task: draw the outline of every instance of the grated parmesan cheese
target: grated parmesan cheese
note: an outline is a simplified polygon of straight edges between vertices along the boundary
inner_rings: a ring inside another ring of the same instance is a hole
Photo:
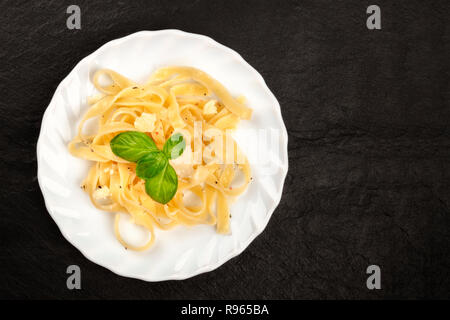
[[[211,100],[205,104],[203,110],[203,114],[208,115],[212,115],[217,113],[217,101],[215,100]]]
[[[151,132],[155,129],[156,115],[147,113],[143,113],[140,117],[135,120],[134,125],[136,129],[142,132]]]

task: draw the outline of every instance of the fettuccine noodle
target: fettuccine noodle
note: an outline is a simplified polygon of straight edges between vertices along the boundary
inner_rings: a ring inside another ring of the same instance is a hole
[[[98,209],[116,213],[115,222],[115,234],[120,243],[126,248],[141,251],[149,248],[155,240],[154,227],[166,230],[178,225],[191,225],[204,224],[215,225],[217,232],[225,234],[230,232],[229,202],[245,191],[250,181],[250,169],[248,161],[228,132],[236,127],[240,119],[250,119],[252,110],[246,106],[244,97],[234,98],[221,83],[200,70],[189,67],[168,67],[157,70],[144,85],[138,84],[111,70],[103,69],[96,72],[93,78],[93,84],[100,94],[89,99],[90,107],[79,124],[77,136],[68,144],[71,155],[95,162],[82,184],[82,188],[88,193],[92,202]],[[180,158],[170,161],[178,175],[178,189],[173,199],[164,205],[153,200],[145,191],[145,181],[135,175],[136,164],[127,161],[115,155],[110,148],[110,141],[118,134],[126,131],[141,131],[152,137],[159,149],[174,132],[181,132],[188,143],[186,149]],[[141,246],[134,246],[128,243],[122,238],[119,228],[120,212],[128,213],[135,224],[145,227],[151,233],[148,242]],[[95,135],[83,133],[87,123],[93,119],[98,125]],[[101,78],[109,78],[110,85],[101,85]]]

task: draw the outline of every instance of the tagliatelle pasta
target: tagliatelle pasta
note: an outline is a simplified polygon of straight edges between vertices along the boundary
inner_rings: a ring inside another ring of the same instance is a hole
[[[233,98],[224,86],[201,70],[189,67],[168,67],[157,70],[145,84],[139,84],[111,70],[103,69],[96,72],[93,78],[93,84],[101,94],[89,99],[90,107],[80,122],[77,135],[69,145],[71,155],[95,162],[82,184],[82,188],[88,193],[92,202],[98,209],[116,213],[115,222],[115,233],[118,240],[127,248],[140,251],[149,248],[155,240],[154,228],[169,229],[177,225],[188,225],[207,224],[216,226],[217,232],[226,234],[230,232],[229,202],[245,191],[250,181],[250,167],[247,159],[230,135],[229,130],[235,129],[241,119],[250,119],[252,110],[246,106],[243,98]],[[143,131],[161,148],[167,139],[175,132],[182,133],[187,143],[186,150],[180,158],[170,161],[178,176],[178,189],[173,199],[164,205],[153,200],[145,191],[145,181],[136,176],[136,165],[117,156],[111,151],[110,142],[117,134],[127,131]],[[151,235],[147,243],[141,246],[134,246],[126,242],[121,236],[119,226],[120,212],[129,213],[133,222],[146,228]],[[83,132],[87,122],[94,119],[98,127],[93,135]],[[108,78],[110,83],[102,86],[102,78]]]

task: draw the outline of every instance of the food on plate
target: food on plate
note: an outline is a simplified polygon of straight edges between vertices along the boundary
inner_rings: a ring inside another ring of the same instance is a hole
[[[230,220],[229,203],[246,190],[251,179],[251,170],[247,159],[231,135],[241,120],[249,120],[252,114],[243,97],[234,98],[223,85],[204,72],[195,68],[174,66],[157,69],[144,84],[139,84],[109,69],[98,70],[93,77],[93,84],[100,93],[88,99],[90,106],[80,122],[77,135],[68,145],[72,155],[94,162],[81,186],[87,192],[92,202],[98,209],[115,213],[115,235],[125,248],[140,251],[148,249],[155,241],[154,228],[169,229],[177,225],[188,225],[207,224],[216,226],[217,232],[225,234],[230,233]],[[150,236],[148,242],[137,247],[128,243],[121,237],[119,225],[120,212],[129,213],[133,222],[149,230]],[[89,125],[97,125],[92,134],[83,132]]]

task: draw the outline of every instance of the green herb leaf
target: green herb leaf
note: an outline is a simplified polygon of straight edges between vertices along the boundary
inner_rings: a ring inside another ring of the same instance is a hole
[[[167,161],[164,167],[158,174],[147,180],[145,185],[146,193],[154,200],[162,204],[166,204],[173,198],[176,193],[178,186],[178,179],[175,171],[173,167]]]
[[[136,175],[141,178],[146,180],[145,188],[148,195],[154,200],[160,203],[165,204],[171,200],[176,193],[178,186],[178,179],[175,170],[169,163],[169,159],[174,159],[180,156],[184,151],[186,144],[183,136],[179,133],[171,136],[165,143],[162,151],[158,149],[154,141],[144,133],[135,131],[127,131],[119,134],[111,140],[110,145],[114,154],[126,160],[133,162],[137,162]]]
[[[137,176],[143,179],[149,179],[153,177],[163,170],[166,165],[167,165],[168,161],[167,157],[160,151],[156,151],[148,154],[142,158],[137,162],[136,173]]]
[[[173,135],[165,142],[165,143],[163,147],[163,151],[168,158],[171,159],[175,159],[179,157],[184,151],[186,147],[186,143],[181,133],[177,133]]]
[[[149,136],[142,132],[132,131],[128,131],[119,134],[111,140],[110,145],[112,150],[114,154],[128,161],[136,162],[145,156],[151,153],[159,150],[153,140]]]

